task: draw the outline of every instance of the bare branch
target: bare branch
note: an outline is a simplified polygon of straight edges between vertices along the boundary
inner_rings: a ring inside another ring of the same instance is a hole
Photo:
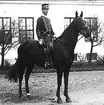
[[[78,40],[78,41],[82,39],[83,37],[82,35]]]
[[[18,32],[19,34],[18,29],[18,22],[17,24],[15,20],[14,20],[10,23],[11,25],[10,30],[6,30],[6,28],[8,24],[7,21],[0,30],[0,39],[2,35],[3,36],[2,41],[3,39],[3,43],[0,43],[1,50],[2,48],[3,46],[4,48],[4,54],[6,55],[11,48],[15,48],[19,43]],[[0,53],[0,55],[2,55],[2,51]]]

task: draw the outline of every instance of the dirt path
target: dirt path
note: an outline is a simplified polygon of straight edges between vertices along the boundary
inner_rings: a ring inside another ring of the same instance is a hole
[[[4,79],[4,75],[0,75],[0,105],[58,105],[56,102],[56,97],[55,95],[57,86],[57,82],[56,73],[40,73],[42,74],[36,73],[38,74],[31,74],[31,76],[29,82],[30,89],[31,93],[31,99],[27,99],[26,94],[25,96],[25,92],[24,79],[23,82],[23,96],[20,100],[18,97],[18,83],[11,83]],[[62,84],[61,93],[62,100],[64,101],[63,105],[104,105],[104,73],[103,71],[99,71],[93,72],[89,71],[91,72],[71,72],[69,78],[69,95],[72,101],[72,103],[65,103],[65,98],[63,95],[63,88],[64,84]]]

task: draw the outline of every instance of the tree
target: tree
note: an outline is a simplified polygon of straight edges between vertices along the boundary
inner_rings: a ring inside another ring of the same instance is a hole
[[[14,19],[11,23],[11,18],[9,22],[10,22],[9,26],[7,20],[4,25],[4,23],[2,20],[2,24],[0,30],[0,47],[1,49],[0,54],[2,58],[1,61],[1,67],[4,67],[4,59],[5,55],[9,52],[7,51],[10,51],[10,49],[15,47],[19,44],[18,31],[18,22],[17,24],[15,20]]]
[[[104,33],[102,27],[103,23],[101,23],[98,21],[98,17],[94,17],[90,18],[89,17],[85,19],[87,20],[91,33],[91,36],[89,38],[85,39],[87,41],[91,43],[91,47],[89,55],[89,61],[88,61],[90,65],[92,56],[93,50],[93,48],[99,45],[101,45],[104,40]]]

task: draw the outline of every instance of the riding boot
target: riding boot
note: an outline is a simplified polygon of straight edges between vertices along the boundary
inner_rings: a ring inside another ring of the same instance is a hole
[[[46,56],[45,54],[46,57],[45,62],[45,67],[46,69],[51,66],[50,58],[49,55],[49,51],[50,51],[48,47],[47,47],[45,52]]]

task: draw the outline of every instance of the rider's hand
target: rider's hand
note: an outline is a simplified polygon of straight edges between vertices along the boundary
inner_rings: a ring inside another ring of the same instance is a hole
[[[40,45],[43,45],[43,39],[40,39],[39,42]]]
[[[54,35],[53,40],[56,40],[56,37]]]

